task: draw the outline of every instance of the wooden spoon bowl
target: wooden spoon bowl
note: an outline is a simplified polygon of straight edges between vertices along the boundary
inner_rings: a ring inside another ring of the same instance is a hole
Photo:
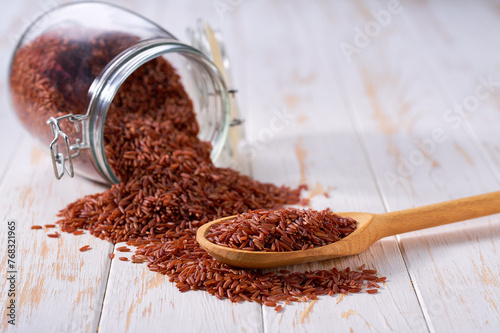
[[[206,237],[210,228],[217,226],[220,222],[233,219],[237,216],[231,216],[219,219],[206,224],[199,228],[197,232],[197,241],[206,251],[218,260],[232,266],[248,268],[265,268],[304,263],[358,254],[369,248],[373,243],[382,238],[398,234],[437,226],[493,214],[500,213],[500,191],[491,193],[404,210],[380,214],[352,212],[337,214],[343,217],[351,217],[358,222],[356,230],[348,236],[336,242],[325,246],[296,251],[274,252],[239,250],[215,244],[209,241]]]

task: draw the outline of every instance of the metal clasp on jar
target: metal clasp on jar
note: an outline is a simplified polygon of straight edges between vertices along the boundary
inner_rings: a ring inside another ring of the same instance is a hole
[[[70,177],[74,177],[73,159],[79,155],[82,148],[87,148],[88,146],[83,139],[81,140],[77,138],[75,143],[71,144],[68,136],[61,128],[60,121],[67,120],[73,123],[77,133],[83,128],[83,121],[87,119],[87,115],[77,115],[69,114],[58,118],[50,117],[47,122],[50,126],[54,138],[50,144],[50,149],[54,173],[57,179],[61,179],[66,172]],[[62,139],[64,148],[62,153],[59,150],[59,140]],[[82,129],[82,137],[84,132]],[[80,121],[82,124],[79,125]]]

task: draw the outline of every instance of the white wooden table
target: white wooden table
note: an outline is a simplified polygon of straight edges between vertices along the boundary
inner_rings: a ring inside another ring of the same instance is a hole
[[[335,211],[391,211],[498,190],[500,186],[500,1],[271,1],[229,0],[199,1],[128,1],[123,5],[159,23],[186,42],[185,28],[201,16],[224,34],[234,71],[233,75],[250,145],[258,151],[252,160],[253,178],[294,186],[303,183],[309,184],[312,208],[330,208]],[[163,331],[202,332],[323,332],[500,332],[500,215],[493,216],[383,239],[362,255],[291,268],[299,270],[362,265],[376,268],[389,279],[377,295],[359,294],[342,297],[323,297],[312,302],[289,304],[281,313],[254,303],[231,304],[201,292],[180,293],[164,276],[151,272],[145,267],[107,258],[114,246],[87,234],[53,239],[45,236],[46,231],[29,230],[32,224],[54,223],[58,210],[79,197],[104,188],[81,178],[54,180],[47,151],[41,149],[16,120],[8,99],[7,70],[15,36],[37,15],[58,1],[30,0],[1,2],[0,74],[0,215],[1,229],[0,330],[8,332],[153,332]],[[16,326],[8,325],[7,240],[7,222],[15,219],[17,239]],[[80,254],[78,248],[89,243],[93,250]],[[278,116],[285,126],[270,128]]]

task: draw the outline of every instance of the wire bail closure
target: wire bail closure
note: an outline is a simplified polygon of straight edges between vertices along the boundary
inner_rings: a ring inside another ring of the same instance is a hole
[[[67,134],[61,129],[60,122],[66,119],[74,124],[76,132],[80,132],[79,122],[83,122],[88,117],[85,115],[77,115],[69,114],[58,118],[50,117],[47,123],[51,128],[54,138],[49,145],[55,177],[59,180],[67,173],[70,177],[74,177],[73,159],[79,155],[82,148],[87,148],[87,146],[84,142],[84,140],[76,139],[76,143],[70,145],[69,138]],[[64,148],[62,153],[59,150],[59,139],[62,139]]]
[[[76,114],[69,114],[59,117],[50,117],[46,123],[50,126],[52,134],[54,137],[49,146],[55,178],[59,180],[66,174],[73,178],[75,173],[73,159],[79,156],[81,150],[89,147],[89,140],[87,130],[89,125],[86,120],[89,118],[89,112],[85,115]],[[205,21],[199,19],[197,29],[188,31],[193,46],[214,62],[220,71],[227,86],[227,91],[229,95],[230,109],[229,137],[228,139],[232,144],[232,148],[227,148],[231,157],[238,155],[237,149],[238,143],[244,135],[242,126],[239,126],[245,121],[241,117],[236,102],[235,97],[237,90],[232,86],[230,69],[230,63],[226,53],[221,33],[213,30]],[[74,124],[76,132],[68,131],[65,127],[66,134],[61,127],[62,121],[68,121]],[[81,138],[76,138],[74,143],[69,142],[76,136],[74,135],[81,131]],[[95,81],[90,88],[91,90]]]

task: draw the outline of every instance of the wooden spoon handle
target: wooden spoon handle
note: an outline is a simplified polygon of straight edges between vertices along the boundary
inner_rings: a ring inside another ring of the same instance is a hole
[[[446,224],[470,219],[500,213],[500,191],[439,203],[420,207],[375,215],[373,223],[377,227],[380,236],[385,237],[407,232],[438,226]]]

